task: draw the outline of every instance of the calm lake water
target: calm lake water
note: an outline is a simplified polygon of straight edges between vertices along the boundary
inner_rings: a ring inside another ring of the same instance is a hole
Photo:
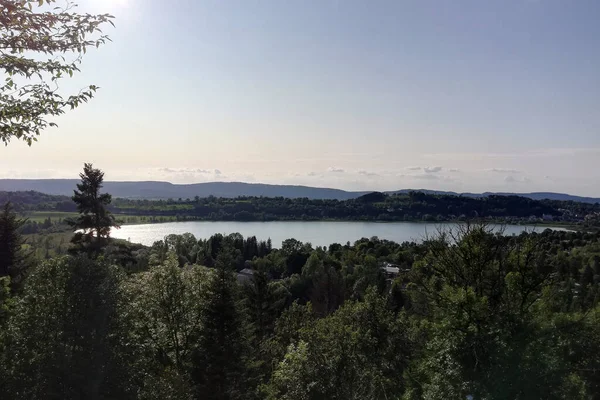
[[[192,233],[198,239],[205,239],[216,233],[228,234],[237,232],[245,236],[255,236],[260,240],[271,239],[274,247],[280,247],[283,240],[293,238],[305,242],[309,242],[316,246],[327,246],[333,243],[340,243],[353,242],[364,237],[369,238],[375,236],[401,243],[405,241],[421,241],[427,234],[431,235],[436,233],[438,228],[445,229],[455,227],[455,223],[420,223],[406,222],[388,223],[366,222],[275,221],[271,222],[241,222],[223,221],[219,222],[203,221],[192,221],[155,224],[133,225],[125,225],[120,229],[112,232],[112,237],[129,240],[135,243],[150,245],[170,234]],[[504,225],[506,235],[518,234],[526,230],[540,232],[548,226]],[[563,228],[553,227],[554,230],[567,230]]]

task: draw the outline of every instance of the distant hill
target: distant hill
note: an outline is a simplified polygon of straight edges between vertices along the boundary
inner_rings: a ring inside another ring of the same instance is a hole
[[[232,198],[240,196],[253,196],[322,199],[334,199],[343,200],[352,199],[370,192],[349,192],[337,189],[309,187],[305,186],[257,184],[236,182],[215,182],[191,184],[174,184],[167,182],[154,181],[132,182],[114,182],[106,181],[104,185],[104,191],[111,193],[113,197],[154,199],[183,198],[206,197],[211,196],[227,198]],[[36,191],[48,194],[59,195],[67,195],[71,196],[79,180],[71,179],[0,179],[0,191]]]
[[[572,201],[586,203],[592,203],[590,204],[600,203],[600,198],[585,197],[579,196],[560,193],[548,192],[535,192],[531,193],[515,193],[514,195],[531,198],[531,199],[538,200],[549,199],[549,200]],[[504,195],[513,195],[509,193],[485,193],[482,195],[486,196],[491,194]]]
[[[357,201],[365,203],[368,203],[381,202],[386,200],[386,194],[379,192],[373,192],[368,194],[367,194],[357,197],[356,200]]]
[[[518,196],[528,198],[535,200],[542,200],[546,199],[551,200],[568,201],[572,201],[591,204],[600,203],[600,198],[585,197],[561,193],[549,192],[516,193],[508,192],[501,192],[467,193],[461,193],[449,191],[442,191],[423,189],[403,189],[403,190],[384,192],[387,194],[404,194],[413,191],[424,192],[422,193],[437,195],[451,195],[478,198],[486,197],[491,195],[510,196]]]
[[[173,184],[168,182],[152,181],[128,182],[109,182],[104,183],[104,190],[115,197],[126,198],[157,199],[207,197],[211,195],[216,197],[231,198],[242,196],[252,196],[347,200],[374,193],[370,191],[346,191],[338,189],[288,185],[281,185],[259,184],[236,182],[215,182],[191,184]],[[36,191],[48,194],[71,196],[79,180],[73,179],[0,179],[0,191]],[[492,195],[515,195],[537,200],[547,199],[554,200],[573,201],[587,203],[600,203],[600,198],[582,197],[559,193],[545,192],[523,193],[461,193],[421,189],[403,189],[403,190],[383,192],[388,194],[418,191],[429,194],[446,195],[458,195],[477,198]]]
[[[462,193],[460,193],[449,191],[444,191],[424,189],[402,189],[400,190],[383,192],[389,194],[406,194],[413,191],[422,192],[426,194],[437,195],[449,195],[458,196]],[[482,197],[485,195],[467,194],[463,194],[461,195],[466,195],[469,197]]]

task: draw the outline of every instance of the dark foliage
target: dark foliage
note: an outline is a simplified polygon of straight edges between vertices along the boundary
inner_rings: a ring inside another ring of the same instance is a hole
[[[21,280],[24,278],[26,266],[26,256],[22,248],[24,241],[21,235],[20,230],[25,221],[17,217],[13,210],[10,202],[6,202],[0,215],[0,278],[9,276],[13,290],[19,287]]]
[[[84,170],[80,175],[81,183],[77,185],[77,190],[74,191],[73,201],[77,206],[79,214],[77,218],[67,221],[73,230],[77,231],[73,237],[72,242],[78,247],[74,250],[96,251],[107,244],[107,240],[110,234],[111,229],[119,227],[114,217],[111,212],[107,210],[107,206],[111,203],[111,195],[106,193],[101,194],[100,191],[102,185],[104,174],[101,170],[93,168],[92,164],[85,163]]]
[[[493,195],[481,198],[462,196],[425,194],[421,192],[387,195],[376,192],[351,200],[311,200],[306,198],[260,197],[219,198],[211,196],[206,198],[157,200],[114,199],[107,209],[116,215],[143,216],[145,222],[161,222],[161,216],[181,220],[229,220],[252,221],[291,220],[328,220],[401,221],[435,221],[464,220],[476,218],[507,222],[539,221],[544,217],[569,223],[583,223],[586,219],[593,226],[600,217],[600,205],[569,201],[537,200],[516,196]],[[25,213],[29,211],[75,211],[76,205],[68,197],[46,195],[36,192],[0,192],[0,201],[14,201],[18,211]]]

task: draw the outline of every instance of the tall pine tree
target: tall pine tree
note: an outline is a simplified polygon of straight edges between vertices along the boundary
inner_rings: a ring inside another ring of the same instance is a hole
[[[203,315],[204,329],[200,342],[199,349],[193,357],[194,370],[192,374],[196,384],[198,398],[206,399],[223,400],[247,398],[247,394],[244,389],[246,380],[245,374],[249,343],[245,334],[246,330],[246,323],[240,309],[236,291],[237,285],[233,272],[235,262],[232,256],[234,249],[226,248],[219,253],[216,262],[217,273],[212,277],[206,294],[205,307]]]
[[[2,213],[0,213],[0,277],[10,276],[12,286],[14,290],[23,277],[25,268],[25,257],[22,248],[24,241],[19,231],[25,221],[18,218],[12,207],[11,203],[7,202],[4,207]]]
[[[91,247],[98,247],[105,243],[110,234],[111,228],[118,228],[119,226],[111,212],[107,210],[107,206],[111,203],[112,196],[106,193],[100,194],[104,177],[104,173],[99,169],[94,169],[91,163],[84,163],[84,172],[80,174],[81,183],[77,184],[77,190],[74,191],[73,201],[77,204],[77,208],[80,214],[76,219],[68,221],[69,225],[75,230],[79,231],[74,237],[72,242],[81,245],[91,245]]]

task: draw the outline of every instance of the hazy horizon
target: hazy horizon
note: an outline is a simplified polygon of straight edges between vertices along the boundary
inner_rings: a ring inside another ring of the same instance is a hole
[[[595,198],[597,196],[586,196],[578,193],[547,191],[524,191],[520,192],[508,191],[499,192],[501,191],[457,191],[436,189],[435,187],[394,187],[379,189],[371,189],[367,188],[358,190],[346,189],[333,186],[304,185],[300,184],[275,183],[257,182],[231,181],[218,181],[220,180],[211,181],[180,183],[171,182],[163,180],[106,180],[105,183],[166,183],[177,186],[205,184],[239,184],[260,185],[283,186],[294,186],[311,188],[316,189],[335,190],[339,190],[351,193],[354,192],[394,192],[404,190],[427,191],[454,192],[458,194],[469,193],[475,194],[492,193],[510,193],[519,194],[542,193],[551,193],[564,194],[572,196]],[[17,180],[67,180],[78,182],[80,179],[72,178],[0,178],[0,180],[12,179]]]
[[[15,140],[0,149],[0,178],[77,178],[85,161],[105,171],[107,181],[153,180],[186,183],[217,181],[299,185],[357,190],[391,190],[415,188],[461,192],[558,192],[600,198],[600,23],[600,2],[589,0],[567,2],[560,0],[448,1],[237,1],[79,0],[80,11],[114,13],[117,27],[106,31],[114,41],[85,55],[81,73],[64,82],[63,90],[72,92],[92,82],[101,87],[93,101],[55,120],[60,127],[46,130],[31,148]]]

